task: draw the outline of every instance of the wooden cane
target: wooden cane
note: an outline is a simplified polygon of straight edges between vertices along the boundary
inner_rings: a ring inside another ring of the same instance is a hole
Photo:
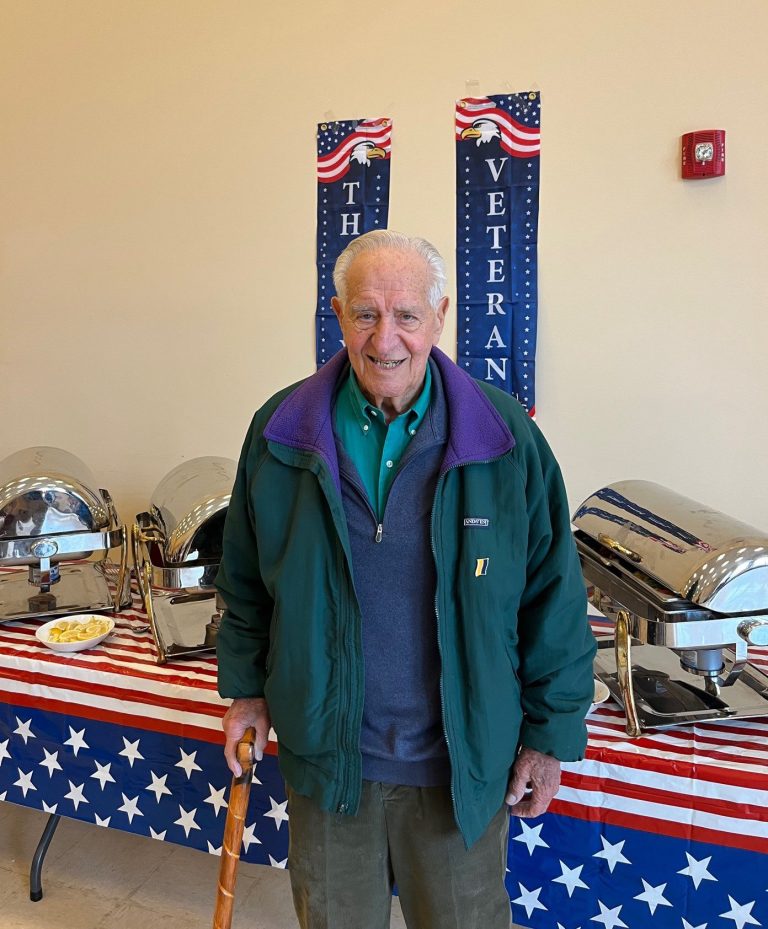
[[[213,923],[213,929],[230,929],[232,920],[237,870],[252,779],[252,769],[255,762],[255,729],[249,728],[237,746],[236,755],[242,770],[240,777],[233,777],[224,832],[216,901]]]

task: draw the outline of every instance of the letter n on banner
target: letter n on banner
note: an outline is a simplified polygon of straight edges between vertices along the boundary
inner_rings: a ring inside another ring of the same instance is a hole
[[[317,141],[318,201],[316,260],[318,284],[316,312],[316,358],[318,369],[343,346],[341,332],[330,302],[335,293],[332,276],[334,264],[338,256],[350,241],[366,232],[387,226],[390,182],[391,119],[326,122],[318,125]]]
[[[457,362],[474,377],[494,384],[517,397],[532,417],[535,412],[535,362],[537,303],[537,250],[540,144],[540,94],[533,92],[458,100],[456,112],[457,220]]]

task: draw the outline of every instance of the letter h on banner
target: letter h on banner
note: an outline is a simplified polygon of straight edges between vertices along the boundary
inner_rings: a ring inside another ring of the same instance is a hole
[[[317,125],[317,164],[318,178],[316,258],[318,286],[316,312],[316,360],[318,369],[343,346],[341,331],[331,306],[331,299],[335,293],[332,276],[335,260],[348,243],[360,235],[374,229],[388,227],[391,139],[392,122],[388,119],[327,122]]]
[[[540,94],[532,92],[460,100],[456,105],[457,263],[457,363],[476,378],[492,383],[517,397],[531,416],[535,411],[535,357],[537,314],[537,252],[540,144]]]

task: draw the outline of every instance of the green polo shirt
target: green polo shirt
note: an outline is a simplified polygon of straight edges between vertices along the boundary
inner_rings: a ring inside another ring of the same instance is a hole
[[[337,393],[334,409],[334,424],[336,435],[358,471],[377,519],[382,518],[388,494],[402,456],[411,438],[417,431],[429,406],[431,391],[431,370],[427,364],[424,386],[412,407],[387,424],[383,413],[365,398],[351,368],[348,378]]]

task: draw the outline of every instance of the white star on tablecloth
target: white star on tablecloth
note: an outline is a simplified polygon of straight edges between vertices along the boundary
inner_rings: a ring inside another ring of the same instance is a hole
[[[548,910],[538,899],[541,892],[542,888],[529,891],[523,884],[518,882],[520,896],[512,901],[512,902],[525,908],[528,919],[534,910],[539,909]]]
[[[207,839],[208,853],[217,856],[221,856],[222,852],[222,846],[216,847]]]
[[[164,830],[160,832],[156,832],[150,825],[150,838],[160,841],[164,841],[167,830]]]
[[[257,776],[256,769],[258,765],[254,764],[252,770],[252,776],[251,783],[257,785],[262,785],[262,783]]]
[[[140,738],[131,743],[130,741],[123,736],[124,748],[118,754],[127,758],[131,769],[135,760],[144,760],[144,756],[139,751]]]
[[[242,843],[245,849],[247,853],[251,844],[262,844],[255,834],[256,824],[255,822],[249,826],[246,826],[243,832]]]
[[[54,770],[63,770],[57,759],[58,757],[58,751],[52,753],[43,747],[45,758],[38,763],[39,765],[47,768],[50,777],[52,777]]]
[[[143,814],[138,807],[138,796],[130,799],[125,794],[121,794],[124,803],[116,809],[128,815],[129,823],[132,823],[134,816],[143,816]]]
[[[655,914],[655,909],[659,906],[669,906],[673,905],[662,895],[667,885],[663,883],[657,886],[653,886],[641,878],[644,889],[642,893],[634,896],[634,899],[647,903],[649,907],[651,915]]]
[[[698,926],[694,926],[688,922],[685,918],[682,918],[682,929],[707,929],[707,924],[705,923]]]
[[[23,738],[25,746],[30,738],[37,738],[32,732],[30,727],[31,723],[31,718],[23,723],[19,717],[15,717],[18,725],[16,729],[12,731]]]
[[[557,929],[565,929],[565,928],[562,924],[558,922],[557,925]],[[575,929],[580,929],[580,927],[575,927]]]
[[[695,888],[697,889],[703,880],[717,881],[717,878],[712,875],[707,868],[711,859],[711,855],[701,860],[696,859],[686,851],[686,857],[688,861],[688,867],[680,870],[676,873],[691,877]]]
[[[732,919],[736,925],[736,929],[742,929],[746,924],[755,925],[762,925],[751,915],[751,911],[756,901],[744,904],[740,904],[732,897],[728,894],[728,898],[731,908],[727,913],[720,914],[721,918]]]
[[[532,827],[528,826],[524,821],[520,821],[522,831],[520,835],[514,837],[514,841],[523,842],[526,846],[530,855],[534,854],[533,851],[537,846],[548,848],[549,846],[540,836],[543,824]]]
[[[553,882],[562,883],[566,887],[569,897],[571,897],[575,888],[578,887],[588,889],[588,885],[583,882],[580,877],[584,865],[580,865],[572,869],[567,867],[561,859],[559,862],[561,869],[561,875],[553,879]]]
[[[271,810],[263,815],[274,819],[276,828],[279,831],[283,822],[287,822],[289,817],[286,811],[287,804],[287,800],[281,803],[277,803],[271,796],[269,798],[271,806]]]
[[[164,794],[171,795],[171,791],[166,785],[167,774],[160,777],[157,776],[154,771],[149,770],[152,778],[152,783],[146,786],[146,790],[154,793],[156,798],[158,804]]]
[[[191,830],[199,830],[200,826],[195,821],[196,808],[187,811],[179,804],[180,817],[173,823],[181,826],[185,832],[185,836],[188,837]]]
[[[76,811],[81,803],[90,803],[83,794],[84,784],[76,785],[71,781],[68,781],[70,789],[68,793],[64,795],[64,799],[70,799],[73,803]]]
[[[202,769],[195,761],[197,750],[187,754],[183,749],[179,748],[181,755],[181,760],[174,765],[183,769],[187,776],[188,780],[190,779],[193,771],[201,771]]]
[[[592,921],[604,923],[605,929],[615,929],[615,927],[620,927],[620,929],[628,929],[627,925],[620,919],[620,913],[622,905],[610,909],[603,904],[599,899],[598,904],[600,908],[600,912],[597,916],[591,917]]]
[[[89,748],[90,746],[85,742],[84,738],[85,728],[77,732],[69,725],[70,738],[62,744],[71,746],[73,750],[74,755],[77,756],[78,752],[81,748]]]
[[[6,739],[0,743],[0,766],[2,766],[3,760],[7,758],[10,759],[12,755],[8,752],[7,747],[10,739]]]
[[[111,817],[107,817],[103,819],[97,814],[95,814],[95,824],[98,826],[107,828],[109,825]]]
[[[216,790],[212,784],[208,783],[209,791],[209,797],[205,798],[204,802],[211,804],[214,808],[216,817],[222,808],[227,808],[228,804],[223,795],[226,791],[226,787]]]
[[[97,770],[90,775],[90,777],[98,780],[103,791],[107,782],[115,783],[115,778],[110,774],[111,762],[104,765],[100,764],[98,761],[94,761]]]
[[[271,854],[269,857],[270,866],[274,868],[285,869],[287,864],[287,858],[280,861],[276,860]]]
[[[0,801],[5,801],[7,795],[7,791],[3,791],[0,795]]]
[[[603,858],[607,861],[611,874],[617,863],[624,863],[629,864],[631,863],[622,853],[625,840],[612,844],[607,841],[604,836],[600,836],[603,847],[601,851],[594,853],[593,857]]]
[[[14,786],[18,786],[23,792],[24,797],[26,797],[28,790],[37,790],[37,789],[32,782],[32,771],[27,773],[18,768],[19,778],[14,782]]]
[[[45,812],[51,814],[56,814],[58,803],[55,803],[49,806],[44,800],[42,803],[44,813]]]

